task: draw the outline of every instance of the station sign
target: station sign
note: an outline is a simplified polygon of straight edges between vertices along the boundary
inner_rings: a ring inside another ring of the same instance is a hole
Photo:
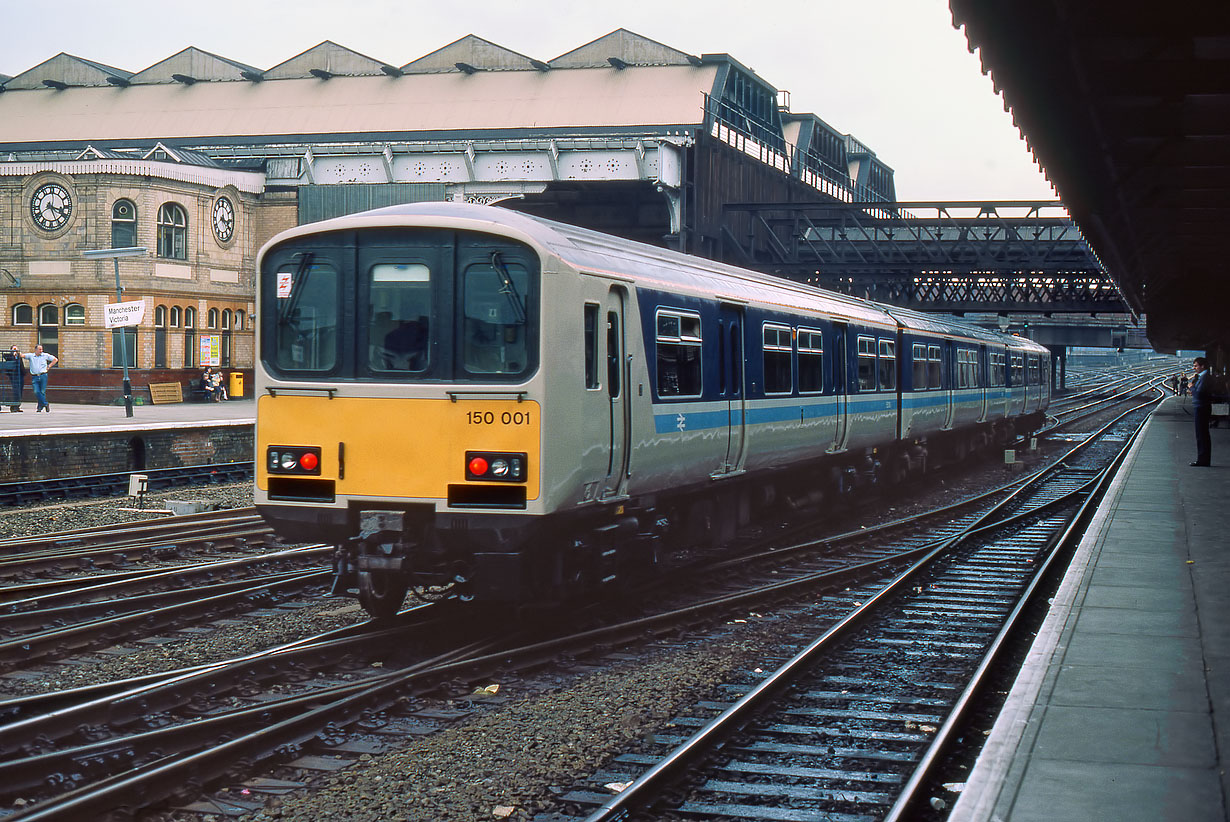
[[[139,325],[143,320],[145,312],[145,300],[130,301],[114,303],[105,305],[104,324],[106,328],[126,327]]]

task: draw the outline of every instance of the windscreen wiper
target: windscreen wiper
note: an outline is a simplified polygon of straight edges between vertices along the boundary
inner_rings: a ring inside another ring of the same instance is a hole
[[[513,281],[503,262],[499,252],[491,252],[491,263],[492,267],[500,278],[502,285],[500,292],[505,295],[513,311],[517,325],[526,325],[526,315],[524,305]]]

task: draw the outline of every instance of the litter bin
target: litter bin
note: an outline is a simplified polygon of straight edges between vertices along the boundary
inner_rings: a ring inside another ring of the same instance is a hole
[[[239,399],[243,397],[244,391],[244,384],[242,372],[230,372],[229,377],[228,394],[230,399]]]

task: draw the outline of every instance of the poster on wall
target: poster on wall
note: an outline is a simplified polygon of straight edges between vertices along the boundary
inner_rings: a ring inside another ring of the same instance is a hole
[[[201,366],[220,366],[221,335],[201,335],[199,338],[199,362]]]

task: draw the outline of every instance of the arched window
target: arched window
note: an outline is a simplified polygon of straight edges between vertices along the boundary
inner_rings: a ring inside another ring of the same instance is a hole
[[[233,312],[228,309],[222,311],[221,320],[221,328],[224,330],[231,330]]]
[[[182,316],[182,309],[178,306],[172,306],[170,310],[170,328],[178,328],[181,326]]]
[[[219,324],[219,311],[215,307],[208,310],[208,322],[207,327],[210,329],[217,329]]]
[[[155,327],[154,334],[154,368],[167,368],[167,325],[168,311],[166,306],[160,305],[155,307],[154,323]]]
[[[111,244],[113,248],[120,248],[133,247],[137,245],[136,216],[136,207],[132,201],[125,199],[120,199],[113,204],[112,215]]]
[[[238,331],[242,331],[244,327],[245,314],[243,310],[238,310],[235,312],[234,329]]]
[[[195,331],[196,309],[190,306],[184,309],[183,315],[184,337],[184,354],[183,363],[185,368],[190,368],[197,362],[196,339]]]
[[[58,357],[59,353],[58,345],[59,331],[59,307],[52,303],[44,303],[38,307],[38,324],[37,343],[43,346],[45,352]]]
[[[196,309],[193,307],[186,307],[184,310],[184,328],[195,328],[196,324]]]
[[[13,325],[33,325],[33,308],[28,304],[21,303],[12,306],[12,321]]]
[[[67,326],[81,326],[85,325],[85,306],[78,304],[69,304],[64,307],[64,324]]]
[[[158,256],[163,258],[187,260],[187,216],[185,210],[176,203],[166,203],[160,207],[158,214]]]

